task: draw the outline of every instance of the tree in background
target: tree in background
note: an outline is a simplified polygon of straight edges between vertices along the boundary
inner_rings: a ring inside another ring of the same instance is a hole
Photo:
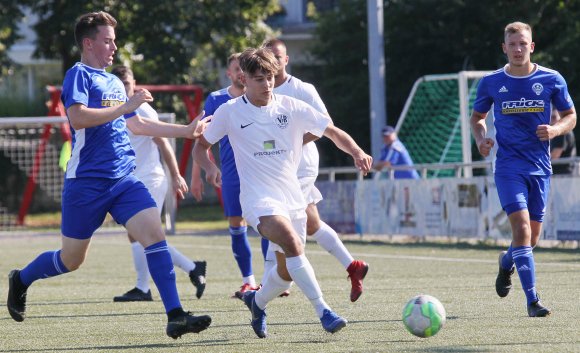
[[[120,58],[124,64],[136,64],[133,68],[137,79],[141,82],[149,84],[171,83],[178,84],[197,82],[213,84],[209,79],[215,78],[215,74],[207,74],[208,61],[216,61],[223,62],[232,51],[238,51],[250,45],[258,45],[271,31],[269,27],[262,25],[263,20],[278,9],[277,0],[214,1],[210,0],[185,1],[123,0],[93,0],[87,1],[65,0],[21,0],[19,3],[30,7],[33,13],[39,15],[39,22],[34,26],[38,39],[35,57],[61,59],[63,73],[81,58],[74,42],[74,24],[77,17],[86,12],[103,10],[112,14],[119,22],[116,31]]]
[[[7,51],[11,45],[15,43],[20,37],[17,31],[17,26],[23,17],[24,15],[18,5],[18,0],[3,0],[0,4],[0,81],[6,75],[8,75],[11,68],[14,64],[7,55]]]
[[[536,45],[533,61],[558,70],[567,78],[570,90],[576,102],[580,102],[580,61],[573,56],[580,51],[580,1],[538,0],[522,2],[514,0],[485,1],[475,0],[439,2],[431,0],[391,0],[384,3],[385,58],[386,62],[386,90],[387,120],[393,126],[397,121],[414,82],[420,77],[429,74],[453,73],[465,70],[493,70],[503,66],[506,62],[501,47],[504,25],[514,21],[523,21],[532,24]],[[336,10],[317,16],[316,41],[310,50],[321,64],[320,75],[313,83],[318,87],[330,113],[336,124],[350,133],[367,151],[370,143],[369,132],[369,112],[367,28],[366,0],[338,0]],[[326,165],[349,165],[350,161],[345,157],[326,150],[323,142],[321,158]]]

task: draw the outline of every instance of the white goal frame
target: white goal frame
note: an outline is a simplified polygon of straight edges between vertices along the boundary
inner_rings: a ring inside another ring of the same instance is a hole
[[[481,78],[492,71],[462,71],[457,73],[430,75],[423,76],[416,80],[406,101],[403,109],[396,124],[395,129],[398,132],[403,124],[420,84],[424,82],[440,80],[458,80],[459,109],[460,113],[460,123],[462,146],[462,153],[463,163],[467,164],[472,163],[470,121],[470,111],[469,102],[470,96],[468,80]],[[464,177],[472,177],[472,167],[467,166],[463,169]],[[487,123],[488,129],[493,129],[493,124]],[[491,120],[493,114],[489,114]]]
[[[47,124],[53,125],[62,124],[68,124],[68,119],[63,116],[38,116],[36,117],[10,117],[0,118],[0,129],[4,129],[8,127],[14,127],[16,130],[19,126],[36,125],[41,128]],[[165,230],[167,234],[175,234],[175,221],[177,206],[177,198],[172,191],[173,189],[171,185],[172,181],[169,177],[169,188],[164,203],[163,212],[163,216],[165,223]],[[174,113],[159,113],[159,120],[170,123],[175,123],[176,117]],[[175,138],[168,138],[169,142],[175,152],[176,147]],[[165,162],[164,164],[166,175],[170,175],[167,169]],[[27,175],[30,179],[30,172],[23,170]],[[0,148],[1,146],[2,139],[0,136]],[[35,184],[38,188],[38,183],[36,180]],[[33,160],[36,156],[32,156]],[[0,153],[5,153],[2,150]],[[62,184],[63,180],[60,181]]]

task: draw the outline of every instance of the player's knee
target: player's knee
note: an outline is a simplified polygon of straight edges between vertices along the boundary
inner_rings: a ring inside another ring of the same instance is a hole
[[[285,239],[284,239],[280,245],[284,251],[286,255],[286,257],[292,257],[301,255],[304,251],[304,246],[301,240],[297,237],[289,237]]]

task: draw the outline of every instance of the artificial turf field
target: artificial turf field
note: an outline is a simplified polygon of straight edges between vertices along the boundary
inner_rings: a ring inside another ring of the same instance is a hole
[[[161,301],[153,285],[154,301],[143,303],[113,303],[112,298],[132,288],[135,282],[130,247],[123,233],[95,234],[86,263],[76,272],[35,283],[29,288],[27,318],[19,324],[11,319],[4,305],[0,317],[0,352],[415,352],[580,352],[580,249],[535,249],[538,290],[544,304],[554,311],[549,318],[528,318],[519,279],[514,275],[514,288],[507,298],[500,299],[495,293],[494,285],[499,247],[477,245],[426,243],[391,244],[350,240],[346,244],[354,257],[369,262],[370,270],[364,283],[365,291],[356,304],[349,301],[350,284],[340,263],[314,243],[307,243],[306,252],[315,270],[326,300],[335,311],[349,320],[349,324],[341,331],[332,335],[323,330],[310,304],[295,285],[289,297],[276,299],[268,307],[268,338],[258,339],[249,325],[250,313],[242,302],[229,296],[241,285],[241,278],[231,252],[229,236],[179,235],[169,237],[169,242],[190,257],[208,261],[207,287],[202,299],[196,299],[188,277],[183,271],[176,269],[178,287],[184,308],[196,314],[210,314],[213,320],[211,327],[200,334],[188,334],[175,341],[165,335],[166,318]],[[14,268],[21,268],[44,250],[60,248],[60,236],[5,233],[0,236],[0,295],[4,304],[7,294],[7,273]],[[413,296],[422,293],[438,297],[447,310],[447,323],[436,336],[426,339],[414,337],[406,331],[401,320],[402,306]],[[257,236],[250,238],[254,253],[254,268],[259,282],[262,274],[261,254]]]

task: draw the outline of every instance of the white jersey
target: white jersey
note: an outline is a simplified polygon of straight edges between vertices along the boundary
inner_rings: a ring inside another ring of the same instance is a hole
[[[289,96],[302,101],[310,105],[321,113],[328,115],[328,112],[318,93],[312,84],[304,82],[293,76],[289,76],[282,85],[274,88],[274,92],[277,94]],[[311,142],[303,146],[303,153],[298,170],[298,178],[300,179],[306,177],[314,177],[318,176],[319,160],[319,154],[315,142]]]
[[[240,198],[243,214],[251,213],[257,208],[274,208],[282,206],[287,210],[304,210],[306,205],[297,176],[297,171],[302,152],[303,136],[307,132],[320,137],[331,121],[328,116],[317,111],[308,104],[288,96],[273,94],[271,103],[263,107],[253,106],[245,95],[231,100],[221,105],[213,115],[212,123],[208,125],[203,135],[208,142],[214,144],[227,134],[234,152],[235,160],[240,179]]]
[[[165,173],[161,162],[158,147],[154,142],[152,137],[141,135],[135,135],[128,130],[131,144],[135,153],[136,160],[135,161],[136,166],[134,173],[139,179],[143,180],[150,176],[165,177]],[[159,121],[157,112],[147,103],[143,103],[136,111],[137,114],[143,118]]]

